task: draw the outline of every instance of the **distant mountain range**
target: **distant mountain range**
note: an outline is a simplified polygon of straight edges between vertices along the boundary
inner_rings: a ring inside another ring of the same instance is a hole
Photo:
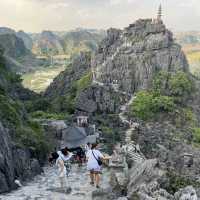
[[[200,31],[190,31],[188,32],[180,32],[175,34],[176,40],[178,43],[182,45],[182,48],[186,55],[189,63],[190,65],[190,69],[193,74],[198,77],[200,77]]]
[[[38,54],[46,55],[53,54],[53,55],[62,54],[72,55],[77,53],[81,51],[91,51],[96,50],[98,43],[106,36],[105,31],[92,30],[82,29],[78,29],[71,31],[67,32],[63,32],[43,31],[42,33],[38,34],[31,34],[32,42],[33,40],[33,45],[32,49],[33,53]]]
[[[197,31],[190,31],[186,32],[177,32],[175,35],[177,42],[178,42],[183,45],[189,44],[193,44],[200,43],[200,30],[199,32]]]
[[[5,27],[0,27],[0,45],[5,49],[5,55],[8,59],[11,64],[14,65],[18,72],[26,72],[35,69],[39,65],[47,65],[51,63],[48,62],[49,56],[64,55],[68,58],[82,51],[93,51],[97,49],[98,44],[106,35],[105,31],[101,30],[87,29],[83,29],[79,28],[68,32],[44,31],[40,33],[26,33],[22,30],[17,32],[15,30]],[[47,59],[46,63],[41,63],[41,60],[36,59],[39,56],[45,56]]]

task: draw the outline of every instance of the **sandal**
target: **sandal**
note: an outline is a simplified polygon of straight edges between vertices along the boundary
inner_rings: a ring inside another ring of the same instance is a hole
[[[90,185],[94,185],[94,182],[90,182]]]

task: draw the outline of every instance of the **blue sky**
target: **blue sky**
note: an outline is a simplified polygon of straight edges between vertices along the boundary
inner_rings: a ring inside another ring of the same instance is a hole
[[[174,31],[191,30],[195,30],[200,31],[200,0],[0,0],[0,11],[1,15],[0,22],[0,26],[4,26],[11,27],[17,30],[22,29],[29,32],[39,32],[42,30],[67,30],[79,27],[105,29],[111,27],[122,28],[133,22],[139,18],[155,18],[157,10],[159,4],[162,3],[164,16],[163,19],[167,26]]]

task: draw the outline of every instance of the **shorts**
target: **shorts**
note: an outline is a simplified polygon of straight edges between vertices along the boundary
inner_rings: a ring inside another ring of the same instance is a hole
[[[101,166],[98,165],[94,166],[95,165],[92,166],[88,165],[87,167],[88,171],[96,173],[100,173],[101,171]]]

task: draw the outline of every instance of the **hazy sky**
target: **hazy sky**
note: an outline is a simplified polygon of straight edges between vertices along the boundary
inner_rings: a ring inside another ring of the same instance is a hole
[[[0,11],[1,15],[0,20],[0,26],[5,26],[13,28],[17,30],[22,29],[28,32],[39,32],[42,30],[67,30],[79,27],[104,29],[112,27],[122,28],[133,22],[139,18],[152,18],[156,16],[158,6],[162,1],[164,18],[163,19],[169,28],[176,31],[183,30],[200,30],[200,0],[0,0]]]

